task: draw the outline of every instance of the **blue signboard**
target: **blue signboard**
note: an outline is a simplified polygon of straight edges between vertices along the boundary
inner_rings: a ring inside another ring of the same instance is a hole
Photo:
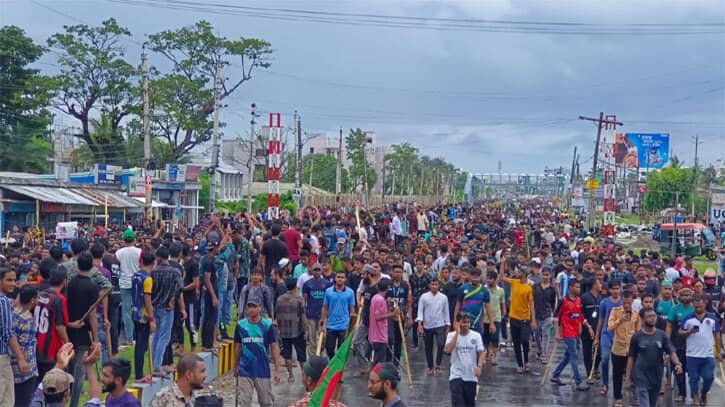
[[[637,167],[659,169],[664,167],[669,161],[669,133],[616,133],[614,152],[616,164],[631,168]]]

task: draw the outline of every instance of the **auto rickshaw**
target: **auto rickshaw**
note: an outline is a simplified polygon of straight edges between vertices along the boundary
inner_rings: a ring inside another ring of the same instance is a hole
[[[653,235],[653,240],[660,242],[660,251],[664,254],[669,254],[673,253],[673,243],[675,246],[675,255],[682,255],[694,257],[704,255],[710,260],[714,260],[718,257],[715,251],[716,243],[716,237],[712,230],[703,224],[693,223],[667,223],[656,226],[656,231]],[[676,233],[676,237],[674,240],[672,235]]]

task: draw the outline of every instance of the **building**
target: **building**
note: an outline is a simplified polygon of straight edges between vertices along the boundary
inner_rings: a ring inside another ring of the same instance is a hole
[[[381,193],[383,182],[382,176],[385,160],[385,156],[390,152],[390,146],[377,144],[377,134],[373,131],[364,131],[366,138],[365,156],[368,163],[374,170],[377,175],[376,185],[369,187],[371,193]],[[335,136],[329,136],[324,133],[312,133],[308,138],[303,149],[303,155],[312,154],[323,154],[337,156],[340,144],[339,134]],[[342,164],[345,168],[349,168],[352,163],[347,154],[343,137],[342,146]]]

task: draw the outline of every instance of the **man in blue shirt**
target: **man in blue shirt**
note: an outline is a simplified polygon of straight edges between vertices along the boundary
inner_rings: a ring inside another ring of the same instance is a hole
[[[256,388],[258,401],[261,407],[271,407],[274,402],[270,379],[271,375],[270,368],[270,349],[274,368],[274,384],[280,384],[280,349],[277,340],[277,334],[276,329],[272,324],[271,320],[261,318],[261,307],[255,299],[248,299],[246,306],[246,318],[239,321],[236,328],[234,341],[237,345],[235,355],[235,370],[238,377],[237,390],[240,394],[241,405],[251,405],[253,394]]]
[[[617,281],[610,281],[608,289],[610,296],[601,301],[598,310],[598,318],[597,329],[593,346],[594,349],[601,343],[600,353],[601,357],[600,362],[602,385],[600,392],[604,396],[608,390],[609,378],[609,369],[611,353],[614,337],[614,333],[605,328],[610,314],[613,308],[621,306],[622,302],[620,296],[620,283]]]
[[[305,301],[307,325],[306,324],[307,346],[307,350],[308,356],[314,356],[315,349],[320,321],[321,314],[325,292],[332,284],[327,279],[323,279],[321,275],[321,266],[317,263],[313,268],[313,278],[304,283],[301,290]]]
[[[345,285],[346,277],[344,271],[337,271],[335,275],[335,285],[328,288],[325,292],[320,319],[320,329],[326,328],[325,350],[331,360],[337,349],[345,339],[345,335],[350,325],[351,320],[355,315],[355,297],[353,291]]]

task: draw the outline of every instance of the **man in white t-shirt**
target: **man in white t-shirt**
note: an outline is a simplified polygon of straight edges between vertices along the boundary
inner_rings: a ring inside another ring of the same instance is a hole
[[[131,229],[126,229],[123,234],[123,239],[126,246],[116,251],[115,255],[120,264],[119,287],[121,292],[122,308],[123,331],[126,337],[125,345],[131,345],[133,342],[133,323],[131,318],[132,312],[132,282],[134,274],[140,269],[140,259],[142,255],[142,249],[135,246],[135,232]]]
[[[478,380],[485,363],[485,351],[482,339],[479,333],[471,330],[471,318],[470,314],[463,312],[457,315],[457,322],[455,326],[455,332],[448,333],[444,350],[451,355],[451,362],[449,378],[449,385],[451,397],[451,406],[474,406],[476,397]]]

